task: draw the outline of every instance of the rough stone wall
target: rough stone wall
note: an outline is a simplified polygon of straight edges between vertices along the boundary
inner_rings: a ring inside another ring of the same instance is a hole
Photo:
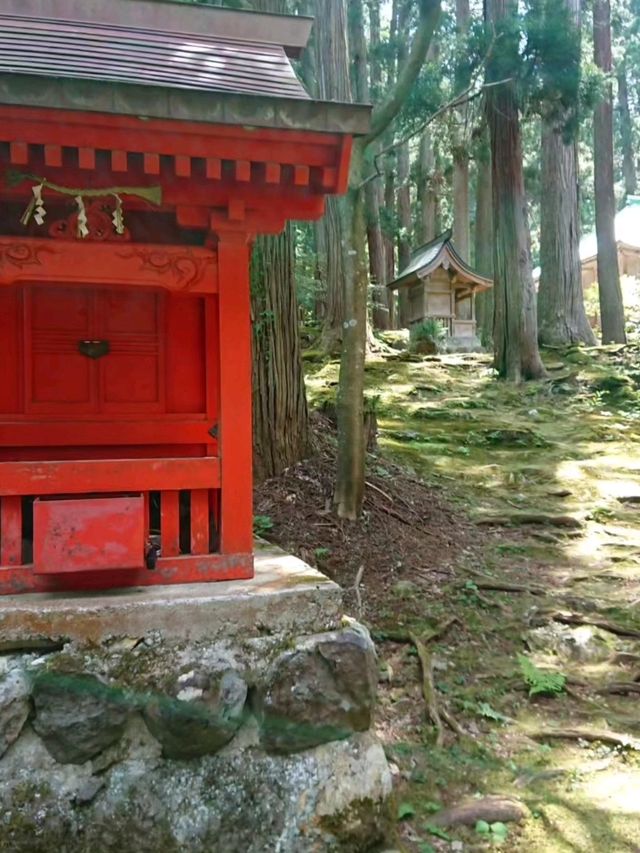
[[[373,850],[385,837],[390,776],[382,748],[370,731],[377,679],[376,652],[364,627],[350,622],[342,629],[304,637],[280,635],[229,641],[168,641],[153,631],[140,638],[117,637],[95,644],[69,642],[59,649],[20,651],[0,657],[0,850],[21,853],[81,851],[228,853],[311,853]]]

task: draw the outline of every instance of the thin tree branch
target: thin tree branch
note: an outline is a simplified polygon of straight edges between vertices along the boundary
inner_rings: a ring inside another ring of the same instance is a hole
[[[394,86],[380,105],[372,111],[370,132],[363,138],[363,147],[367,147],[384,132],[403,106],[410,91],[422,68],[441,14],[441,0],[420,0],[420,10],[419,25],[411,44],[410,52]]]
[[[475,82],[468,87],[429,116],[419,127],[400,139],[396,140],[376,153],[374,160],[375,172],[364,179],[358,188],[362,188],[371,181],[383,176],[383,172],[379,162],[384,155],[406,143],[416,136],[420,134],[431,124],[444,113],[477,99],[488,89],[512,82],[513,78],[506,78],[495,82],[483,84],[480,90],[472,92]]]

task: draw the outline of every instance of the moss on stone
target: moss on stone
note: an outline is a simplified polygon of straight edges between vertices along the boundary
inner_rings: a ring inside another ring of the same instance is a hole
[[[393,825],[391,801],[379,802],[366,797],[352,802],[347,808],[335,814],[319,818],[318,825],[323,833],[329,836],[327,849],[339,853],[374,853],[386,847],[392,834]]]

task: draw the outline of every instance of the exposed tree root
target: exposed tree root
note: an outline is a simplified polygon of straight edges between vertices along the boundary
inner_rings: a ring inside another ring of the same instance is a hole
[[[436,728],[437,732],[436,739],[436,747],[442,747],[444,743],[444,728],[438,707],[435,685],[433,681],[433,664],[431,656],[426,647],[414,634],[410,634],[410,638],[416,648],[422,669],[422,692],[425,702],[429,718]]]
[[[436,813],[429,822],[442,827],[473,826],[481,819],[488,823],[499,822],[522,822],[528,815],[528,809],[524,804],[515,798],[498,796],[490,796],[480,799],[475,799]]]
[[[495,608],[499,610],[503,613],[507,613],[508,609],[499,602],[488,598],[477,591],[475,591],[474,594],[477,599],[487,607],[491,608]]]
[[[640,694],[640,683],[634,682],[613,682],[600,688],[596,691],[598,695],[617,695]]]
[[[511,515],[500,515],[483,517],[475,520],[475,524],[479,526],[521,526],[536,525],[577,530],[582,529],[583,525],[581,521],[575,517],[562,515],[558,516],[543,514],[516,513]]]
[[[553,621],[569,625],[583,625],[599,628],[622,637],[640,638],[640,631],[613,623],[603,619],[590,617],[567,611],[556,611],[544,614],[546,621]]]
[[[573,740],[582,740],[592,742],[601,742],[640,751],[640,740],[628,734],[617,733],[602,729],[562,728],[554,729],[524,729],[524,733],[530,738],[534,740],[562,739]]]
[[[414,644],[413,633],[408,631],[394,630],[384,630],[376,634],[381,640],[406,644]],[[459,622],[458,617],[451,617],[445,620],[421,638],[423,643],[428,643],[440,638],[447,632],[452,625]]]
[[[522,585],[491,579],[485,576],[477,575],[478,580],[474,582],[479,589],[490,591],[495,591],[517,593],[522,593],[534,595],[545,595],[549,592],[542,587]]]

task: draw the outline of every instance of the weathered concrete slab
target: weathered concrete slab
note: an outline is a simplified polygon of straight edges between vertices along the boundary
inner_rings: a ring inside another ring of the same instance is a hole
[[[84,593],[47,593],[0,597],[0,651],[46,647],[53,642],[76,641],[100,642],[111,637],[139,637],[151,630],[161,633],[164,639],[193,641],[240,637],[249,638],[282,633],[309,634],[332,630],[338,626],[342,613],[342,594],[338,585],[299,559],[273,546],[258,543],[256,547],[255,577],[250,580],[140,588]]]

